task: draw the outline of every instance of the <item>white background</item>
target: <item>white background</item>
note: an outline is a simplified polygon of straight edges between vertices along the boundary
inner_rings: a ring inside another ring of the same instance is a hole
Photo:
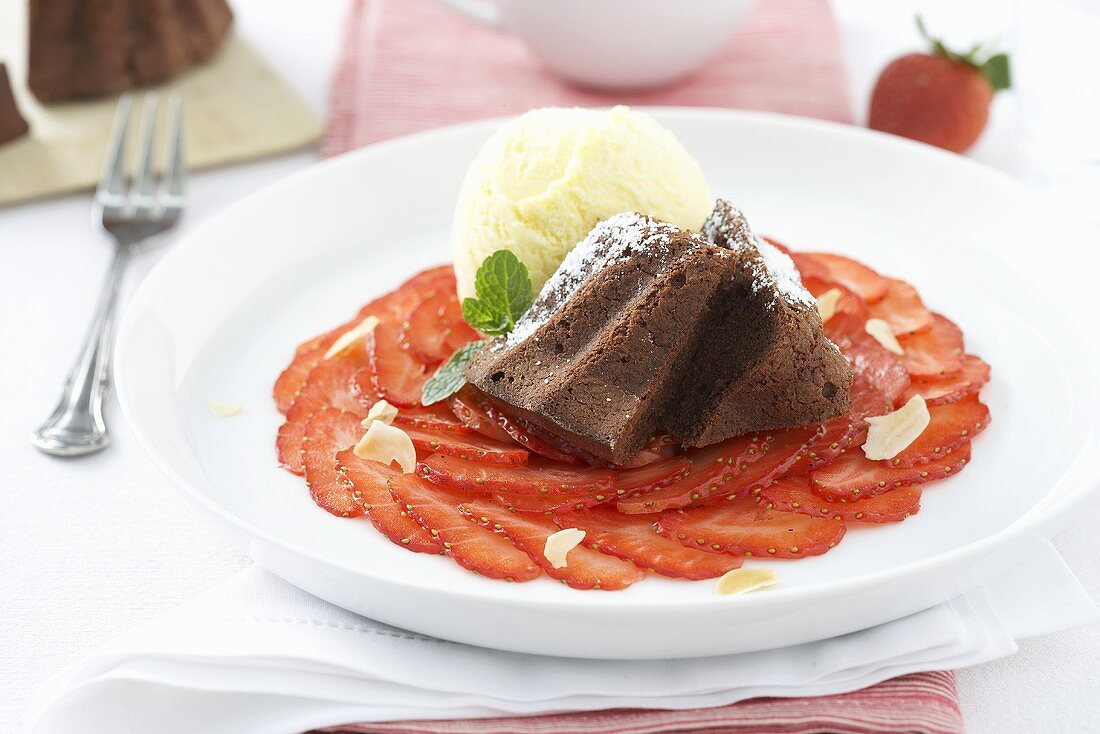
[[[108,408],[116,443],[108,452],[78,460],[53,460],[35,452],[26,436],[48,413],[84,331],[110,251],[88,227],[88,197],[77,196],[0,211],[0,388],[4,399],[0,408],[0,578],[0,731],[18,731],[29,696],[47,677],[109,637],[199,593],[249,562],[176,495],[132,441],[113,403]],[[1100,730],[1100,720],[1089,701],[1100,700],[1100,626],[1024,642],[1014,658],[959,672],[959,685],[968,731],[982,734],[1013,731],[1081,732]],[[344,0],[234,0],[240,32],[260,48],[320,114],[325,110],[329,71],[339,46]],[[917,48],[910,4],[869,0],[835,0],[845,42],[857,120],[861,119],[876,72],[894,55]],[[194,176],[191,187],[190,226],[271,181],[311,163],[312,154],[301,154]],[[1012,2],[946,2],[922,3],[928,22],[964,44],[1009,28]],[[1100,502],[1092,501],[1056,543],[1093,598],[1100,598]],[[993,124],[972,155],[990,164],[1017,173],[1015,99],[1003,94],[997,101]],[[136,261],[128,291],[158,258],[152,252]]]

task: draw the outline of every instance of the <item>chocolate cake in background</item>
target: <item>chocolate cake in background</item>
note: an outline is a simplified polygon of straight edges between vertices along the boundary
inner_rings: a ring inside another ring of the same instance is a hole
[[[624,464],[657,432],[669,432],[687,446],[703,446],[752,431],[816,423],[846,412],[851,375],[847,361],[825,337],[812,295],[803,289],[791,259],[753,236],[742,216],[725,202],[719,202],[703,236],[631,212],[617,215],[600,224],[568,256],[510,335],[495,339],[472,359],[466,374],[472,384],[540,428],[550,431],[609,463]]]
[[[0,144],[14,140],[26,134],[29,129],[28,124],[22,116],[16,104],[10,82],[5,65],[0,62]]]
[[[166,81],[194,65],[209,59],[218,51],[227,37],[232,23],[232,13],[224,0],[29,0],[29,34],[28,85],[40,101],[49,102],[87,98],[116,94],[131,88]]]

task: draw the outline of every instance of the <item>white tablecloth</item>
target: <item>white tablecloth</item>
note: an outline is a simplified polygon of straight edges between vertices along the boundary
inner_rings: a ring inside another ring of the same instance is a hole
[[[110,250],[89,230],[87,197],[70,198],[0,211],[0,382],[5,400],[0,409],[0,469],[5,480],[0,500],[0,732],[18,732],[30,694],[50,675],[104,640],[202,592],[249,561],[182,501],[134,443],[113,404],[108,407],[116,443],[109,452],[79,460],[59,461],[38,454],[27,441],[28,432],[48,414],[90,314]],[[960,672],[961,697],[970,732],[981,734],[1008,731],[1080,732],[1100,730],[1097,714],[1085,702],[1100,699],[1100,678],[1094,667],[1100,656],[1100,626],[1024,642],[1015,658]],[[291,0],[235,0],[240,30],[264,52],[319,111],[324,111],[328,72],[337,48],[343,0],[318,0],[305,4]],[[908,7],[871,0],[835,0],[848,46],[854,97],[861,112],[876,70],[892,55],[916,45]],[[259,187],[310,163],[312,156],[298,155],[195,176],[188,227]],[[1100,596],[1100,504],[1093,500],[1055,543],[1094,599]],[[924,3],[929,19],[965,38],[993,33],[1005,19],[986,13],[993,0],[959,11],[946,0]],[[1011,97],[998,100],[998,118],[974,154],[977,158],[1013,171]],[[139,259],[132,275],[140,276],[158,257],[154,252]]]

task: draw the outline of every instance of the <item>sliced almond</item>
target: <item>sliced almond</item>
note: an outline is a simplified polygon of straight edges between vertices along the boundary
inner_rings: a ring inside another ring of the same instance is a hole
[[[415,448],[408,434],[398,428],[379,421],[373,421],[364,435],[352,451],[359,457],[377,461],[387,466],[396,462],[404,474],[412,473],[416,466]]]
[[[773,585],[778,583],[778,579],[771,570],[763,568],[740,568],[729,571],[719,578],[715,588],[715,594],[721,596],[739,594],[748,592]]]
[[[824,323],[831,319],[835,314],[837,305],[842,294],[840,290],[836,288],[832,288],[818,296],[816,300],[817,307],[822,323]]]
[[[558,530],[547,538],[544,549],[544,555],[554,568],[562,568],[567,566],[567,554],[584,540],[585,531],[575,528]]]
[[[376,421],[391,425],[398,414],[398,409],[394,406],[385,400],[381,400],[371,406],[366,417],[362,420],[361,424],[365,427],[369,427],[372,423]]]
[[[921,395],[914,395],[907,403],[897,410],[885,415],[865,419],[869,425],[867,440],[862,447],[867,458],[873,460],[886,460],[894,458],[906,448],[926,429],[930,422],[930,415],[924,399]]]
[[[898,341],[893,331],[888,323],[882,319],[876,318],[872,318],[867,321],[865,325],[865,331],[875,339],[886,350],[898,355],[904,355],[904,350]]]
[[[376,316],[366,316],[359,324],[340,335],[325,353],[323,359],[329,359],[342,355],[351,350],[357,342],[364,339],[372,332],[379,322]]]
[[[215,418],[225,418],[243,412],[243,407],[239,405],[230,404],[215,400],[207,400],[207,405],[210,412]]]

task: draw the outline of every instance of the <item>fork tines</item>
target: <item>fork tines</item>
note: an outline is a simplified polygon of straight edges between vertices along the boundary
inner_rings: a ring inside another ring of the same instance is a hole
[[[160,100],[157,93],[150,92],[145,95],[138,138],[138,157],[132,173],[128,165],[129,131],[134,101],[132,93],[125,93],[120,97],[108,143],[105,170],[96,192],[95,203],[102,213],[105,225],[110,221],[141,219],[156,219],[161,224],[170,226],[182,211],[186,173],[183,139],[182,95],[172,92],[168,101],[169,132],[163,167],[156,167],[156,151],[157,125],[160,114]]]

